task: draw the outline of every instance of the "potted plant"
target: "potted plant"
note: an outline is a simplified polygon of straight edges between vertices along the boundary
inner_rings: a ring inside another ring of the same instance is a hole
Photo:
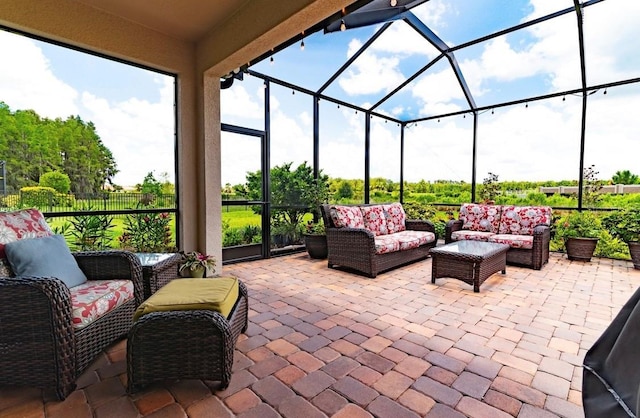
[[[324,223],[321,221],[316,223],[311,220],[309,220],[306,225],[306,229],[304,234],[305,247],[310,257],[316,259],[323,259],[328,257],[328,250],[325,230]]]
[[[618,238],[627,243],[633,263],[635,269],[640,269],[640,207],[635,207],[613,212],[604,217],[602,222],[604,227],[610,232],[612,236]]]
[[[190,252],[181,252],[182,257],[179,271],[183,276],[197,278],[207,277],[208,274],[215,272],[216,261],[213,256],[200,253],[196,251],[192,251]]]
[[[592,212],[588,211],[574,211],[558,219],[556,226],[556,235],[564,240],[567,255],[570,260],[583,261],[590,261],[592,257],[603,229],[600,219]]]
[[[304,234],[305,246],[310,257],[320,259],[327,258],[328,252],[325,227],[321,217],[320,206],[328,202],[329,196],[329,190],[326,177],[320,177],[315,179],[307,185],[303,194],[304,200],[313,216],[313,220],[306,222]]]

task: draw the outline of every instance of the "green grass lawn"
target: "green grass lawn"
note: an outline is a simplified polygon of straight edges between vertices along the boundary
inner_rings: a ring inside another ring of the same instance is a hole
[[[261,226],[261,215],[254,213],[251,209],[247,209],[246,210],[244,206],[240,207],[223,207],[222,215],[222,219],[223,223],[227,223],[230,228],[238,228],[242,227],[246,225],[252,225]]]

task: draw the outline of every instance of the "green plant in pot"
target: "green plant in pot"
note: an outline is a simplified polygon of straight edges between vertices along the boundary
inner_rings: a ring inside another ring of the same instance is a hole
[[[325,227],[320,214],[320,205],[328,202],[329,194],[329,190],[326,176],[320,176],[308,184],[303,193],[303,198],[313,216],[313,220],[308,221],[305,227],[304,235],[305,247],[308,253],[311,258],[322,259],[327,258],[328,252]]]
[[[640,207],[634,207],[612,212],[603,218],[602,225],[610,232],[612,236],[621,240],[627,243],[633,263],[635,269],[640,269]]]
[[[190,251],[192,252],[181,253],[182,257],[179,269],[179,271],[183,277],[189,277],[198,278],[207,277],[208,274],[215,272],[216,261],[213,256],[200,253],[196,251]]]
[[[574,211],[564,216],[556,222],[555,229],[556,236],[560,237],[564,242],[569,260],[584,261],[590,261],[603,231],[603,227],[601,221],[593,212],[587,211]]]
[[[318,259],[323,259],[328,257],[328,250],[326,238],[326,233],[323,221],[315,222],[309,220],[306,225],[306,229],[304,234],[306,250],[311,258]]]

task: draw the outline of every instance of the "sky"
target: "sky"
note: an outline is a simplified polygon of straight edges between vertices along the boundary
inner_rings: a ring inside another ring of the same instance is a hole
[[[581,87],[577,26],[574,12],[535,26],[456,51],[455,56],[477,106],[487,106]],[[478,117],[477,182],[481,182],[491,172],[499,175],[500,180],[565,180],[578,179],[582,96],[569,96],[482,111]],[[323,92],[327,95],[368,109],[437,56],[437,51],[404,22],[395,22]],[[640,87],[630,85],[595,91],[588,99],[585,144],[585,165],[594,164],[602,180],[610,179],[619,169],[640,173],[637,117],[632,110],[640,98]],[[640,77],[640,56],[632,46],[640,36],[640,3],[636,0],[607,0],[584,9],[584,30],[588,86]],[[470,2],[463,0],[431,0],[411,10],[449,46],[457,46],[471,40],[573,6],[572,0],[489,0]],[[472,180],[473,117],[469,114],[410,125],[405,131],[404,179],[409,181]],[[319,33],[306,36],[304,50],[297,44],[252,67],[256,71],[316,91],[369,39],[379,26],[326,34]],[[364,114],[320,100],[320,167],[332,177],[364,179]],[[403,121],[470,109],[448,62],[443,58],[375,110]],[[271,84],[272,164],[310,162],[312,101],[310,96]],[[264,125],[264,89],[260,80],[247,77],[222,93],[222,121],[261,130]],[[396,124],[374,117],[371,122],[371,176],[399,180],[400,130]],[[223,134],[223,178],[233,185],[243,181],[243,169],[255,170],[259,155],[244,166],[230,145],[225,147]],[[227,141],[233,143],[241,141],[235,135]]]
[[[112,151],[120,170],[113,182],[127,187],[140,183],[148,172],[165,173],[174,181],[174,77],[0,31],[0,55],[13,58],[0,60],[0,99],[12,109],[32,109],[44,117],[65,119],[72,114],[93,122],[103,143]],[[569,96],[483,111],[478,117],[477,182],[492,171],[502,180],[551,180],[578,179],[582,97]],[[571,14],[454,52],[477,106],[483,106],[580,87],[579,60],[575,14]],[[437,56],[437,51],[405,23],[398,20],[323,93],[358,106],[370,107]],[[604,180],[620,169],[640,174],[638,124],[635,109],[640,98],[640,87],[630,85],[595,91],[588,98],[584,163],[595,165]],[[636,0],[606,0],[584,9],[585,48],[589,86],[640,77],[640,56],[634,46],[640,35],[640,2]],[[461,45],[470,40],[572,6],[572,0],[431,0],[411,11],[449,46]],[[404,172],[406,181],[439,180],[471,181],[473,117],[467,114],[409,125],[405,130]],[[306,36],[304,51],[297,44],[254,66],[255,70],[315,91],[363,45],[379,27],[368,27],[327,34],[318,33]],[[364,114],[320,100],[320,167],[329,176],[353,179],[364,178]],[[375,110],[405,121],[469,108],[448,61],[444,58]],[[312,161],[312,97],[272,84],[271,89],[272,165]],[[222,93],[222,122],[264,130],[264,85],[258,78],[247,76]],[[400,127],[375,116],[371,121],[371,176],[400,180]],[[223,185],[243,183],[247,172],[260,170],[260,142],[255,138],[223,133],[222,154]]]
[[[174,78],[166,75],[113,61],[0,30],[0,56],[6,57],[0,61],[0,100],[7,104],[12,111],[30,109],[36,111],[41,117],[66,119],[70,116],[78,115],[86,122],[93,121],[98,135],[106,147],[111,150],[119,171],[113,182],[126,188],[142,183],[147,173],[153,172],[156,179],[162,179],[166,172],[168,181],[175,182],[174,144]]]

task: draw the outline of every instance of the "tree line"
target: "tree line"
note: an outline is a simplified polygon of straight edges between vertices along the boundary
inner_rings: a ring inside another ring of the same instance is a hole
[[[70,191],[75,194],[87,194],[98,193],[106,182],[110,182],[118,171],[117,165],[111,152],[102,142],[93,123],[84,121],[78,116],[69,116],[65,121],[60,118],[52,119],[40,117],[34,110],[17,110],[12,112],[8,105],[0,100],[0,161],[5,161],[6,171],[6,184],[8,193],[15,193],[24,187],[37,186],[42,175],[49,172],[59,172],[67,175],[70,180]]]

